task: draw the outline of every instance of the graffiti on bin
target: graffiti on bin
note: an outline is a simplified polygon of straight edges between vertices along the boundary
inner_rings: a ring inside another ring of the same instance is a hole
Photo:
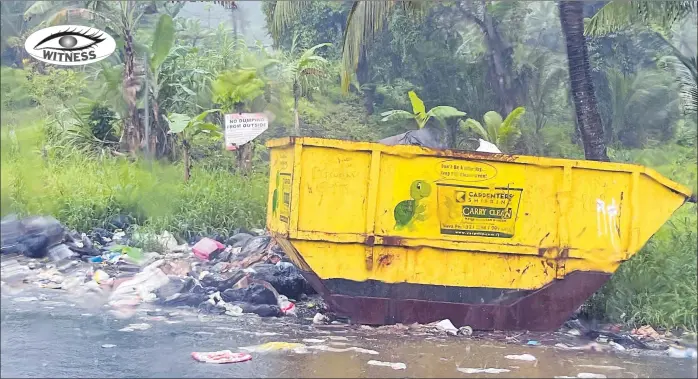
[[[597,234],[599,237],[608,236],[614,249],[618,249],[616,234],[618,235],[618,240],[620,237],[620,229],[618,223],[618,209],[615,198],[612,198],[610,204],[606,204],[602,199],[596,199],[597,226]]]

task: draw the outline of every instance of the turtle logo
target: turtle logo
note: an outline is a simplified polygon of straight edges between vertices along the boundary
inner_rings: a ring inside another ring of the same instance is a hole
[[[105,32],[95,28],[73,25],[60,25],[38,30],[29,36],[25,42],[25,50],[34,58],[40,61],[56,65],[71,66],[85,65],[105,59],[116,50],[116,41]]]
[[[395,206],[394,211],[394,217],[396,221],[396,225],[395,228],[399,230],[406,227],[410,230],[414,230],[414,221],[422,221],[426,219],[426,206],[420,203],[421,200],[428,197],[431,193],[431,185],[427,182],[423,180],[415,180],[410,187],[410,199],[402,201]]]

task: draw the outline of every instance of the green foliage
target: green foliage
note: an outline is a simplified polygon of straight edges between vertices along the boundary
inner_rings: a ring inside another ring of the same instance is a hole
[[[466,131],[471,131],[478,135],[483,139],[494,144],[504,152],[511,151],[511,150],[521,135],[521,131],[519,123],[525,112],[525,107],[518,107],[511,112],[504,120],[498,112],[490,111],[483,115],[483,119],[485,127],[478,121],[470,118],[460,122],[461,128]]]
[[[423,128],[432,117],[438,120],[442,126],[446,119],[465,116],[465,112],[460,111],[453,107],[447,106],[437,106],[427,111],[423,102],[414,91],[409,91],[408,94],[412,107],[412,113],[402,110],[394,110],[381,113],[382,121],[392,121],[412,119],[416,122],[419,129]]]
[[[191,233],[217,232],[230,234],[235,227],[262,227],[264,223],[267,189],[267,172],[252,173],[249,177],[236,176],[227,171],[194,166],[192,179],[185,184],[181,179],[182,166],[160,163],[131,163],[124,159],[107,156],[97,159],[74,150],[71,155],[56,156],[51,152],[44,158],[35,150],[44,144],[44,133],[41,123],[32,126],[27,125],[16,131],[16,138],[10,138],[9,130],[3,129],[0,151],[3,163],[0,167],[1,181],[1,215],[17,212],[23,215],[52,214],[72,229],[85,230],[101,225],[112,216],[119,214],[131,214],[140,224],[153,231],[167,230],[186,238]]]
[[[256,70],[252,69],[237,69],[222,72],[212,84],[213,100],[215,103],[220,104],[224,112],[229,112],[237,109],[241,106],[249,106],[255,99],[264,94],[265,82],[258,77]]]
[[[629,1],[615,0],[609,2],[590,19],[586,22],[585,29],[585,34],[593,36],[597,36],[606,34],[630,27],[632,25],[654,25],[663,28],[668,28],[676,21],[690,13],[694,12],[698,9],[695,1]]]
[[[183,139],[190,140],[200,134],[205,134],[209,136],[213,139],[217,139],[221,138],[223,134],[218,126],[205,120],[208,115],[213,113],[221,111],[217,109],[213,109],[202,112],[193,118],[183,114],[172,113],[166,118],[169,124],[170,132],[181,135]]]
[[[170,54],[174,41],[175,33],[173,21],[169,15],[163,14],[158,20],[151,48],[150,67],[153,72],[157,71],[165,59]]]

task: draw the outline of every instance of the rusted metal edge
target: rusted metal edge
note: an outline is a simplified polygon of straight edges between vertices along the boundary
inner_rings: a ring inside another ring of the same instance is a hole
[[[415,323],[425,324],[448,318],[457,327],[468,325],[477,330],[515,330],[552,331],[558,329],[584,302],[610,278],[610,274],[594,272],[575,272],[567,275],[564,279],[555,280],[544,287],[525,296],[510,304],[475,304],[408,299],[385,298],[365,296],[349,296],[332,293],[324,281],[312,272],[302,271],[303,275],[317,292],[321,294],[331,310],[341,316],[347,317],[354,323],[373,325],[382,325],[398,323],[408,324]]]

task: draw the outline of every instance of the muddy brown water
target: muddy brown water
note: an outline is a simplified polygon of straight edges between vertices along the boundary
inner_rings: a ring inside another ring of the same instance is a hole
[[[324,377],[390,378],[409,377],[575,377],[582,373],[602,375],[609,377],[696,377],[697,366],[694,360],[645,355],[635,356],[626,352],[593,352],[563,351],[550,346],[526,346],[526,338],[515,343],[506,343],[492,339],[425,335],[381,334],[375,330],[357,329],[341,326],[316,327],[287,318],[265,319],[249,315],[235,318],[227,316],[202,317],[187,309],[156,309],[152,307],[141,307],[135,316],[128,319],[117,319],[104,307],[67,298],[53,292],[31,301],[16,301],[17,297],[3,296],[1,303],[1,377]],[[240,350],[241,347],[273,342],[303,343],[309,346],[319,344],[302,341],[309,339],[325,340],[321,344],[338,349],[354,346],[377,351],[376,355],[353,351],[337,352],[311,350],[252,353],[253,358],[250,362],[222,365],[199,363],[191,358],[191,351]],[[370,360],[405,363],[407,369],[401,370],[367,364]],[[489,368],[510,370],[494,374],[469,374],[461,372],[458,368],[484,369]],[[125,332],[119,330],[132,323],[149,323],[150,329]],[[531,354],[537,359],[531,362],[507,359],[507,355]],[[113,348],[101,348],[105,344],[114,344]],[[21,293],[23,297],[35,295]]]

